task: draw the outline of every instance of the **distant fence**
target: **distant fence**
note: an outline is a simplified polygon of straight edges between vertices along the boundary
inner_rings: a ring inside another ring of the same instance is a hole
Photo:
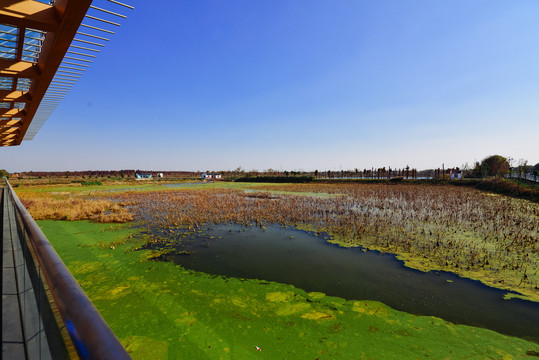
[[[512,173],[505,176],[507,178],[515,179],[519,179],[526,180],[534,182],[539,182],[539,176],[532,174],[528,173],[524,174],[514,173]]]

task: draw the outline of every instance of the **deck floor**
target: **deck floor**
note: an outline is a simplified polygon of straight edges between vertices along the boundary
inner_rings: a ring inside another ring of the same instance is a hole
[[[2,359],[26,359],[26,353],[22,323],[21,318],[21,307],[19,293],[19,288],[20,282],[17,282],[17,274],[23,265],[21,261],[22,253],[18,239],[15,222],[13,216],[13,210],[7,196],[4,196],[4,185],[0,189],[1,195],[0,195],[2,207],[1,212],[2,249],[3,254],[2,263]]]
[[[0,230],[2,234],[2,299],[1,303],[2,313],[2,359],[38,359],[42,360],[51,359],[51,355],[45,334],[36,297],[25,259],[24,253],[18,233],[14,209],[11,198],[8,194],[8,190],[4,184],[0,184]]]

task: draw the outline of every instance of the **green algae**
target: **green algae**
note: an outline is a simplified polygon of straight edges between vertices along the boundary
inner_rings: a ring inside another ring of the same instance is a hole
[[[486,329],[453,325],[438,318],[412,315],[394,310],[378,302],[370,301],[350,301],[313,292],[309,293],[289,285],[208,275],[184,269],[167,262],[147,261],[152,256],[150,251],[131,252],[132,248],[140,245],[135,238],[129,238],[131,230],[124,226],[113,226],[88,222],[38,221],[41,227],[63,260],[134,359],[280,359],[284,358],[295,359],[413,359],[427,357],[441,359],[523,359],[539,351],[539,345],[520,339],[501,335]]]

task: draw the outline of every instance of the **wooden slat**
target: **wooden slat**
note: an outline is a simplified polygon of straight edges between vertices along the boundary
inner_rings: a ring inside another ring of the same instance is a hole
[[[22,120],[0,120],[0,127],[18,127],[22,126]]]
[[[31,99],[28,93],[27,92],[19,91],[0,90],[0,102],[29,102]]]
[[[0,134],[4,135],[7,134],[12,134],[20,132],[18,127],[0,127]]]
[[[0,11],[0,23],[20,27],[28,27],[39,30],[46,31],[58,31],[59,26],[58,15],[55,7],[47,4],[32,0],[1,0]]]
[[[30,62],[24,61],[20,61],[4,59],[0,59],[0,76],[12,77],[25,78],[35,79],[39,79],[40,73],[38,66]]]
[[[13,133],[11,134],[0,134],[0,140],[5,140],[12,139],[16,140],[17,134]]]
[[[0,108],[0,117],[17,118],[22,118],[26,115],[25,114],[24,110],[18,109],[12,109]]]

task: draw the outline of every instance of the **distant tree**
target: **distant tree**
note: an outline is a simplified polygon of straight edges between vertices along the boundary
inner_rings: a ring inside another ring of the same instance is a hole
[[[523,174],[527,174],[531,172],[532,167],[528,165],[528,161],[524,159],[519,159],[518,164],[518,170],[519,178],[523,178],[522,177]]]
[[[462,172],[462,176],[465,177],[470,177],[471,173],[470,165],[469,165],[467,161],[466,163],[462,164],[461,168]]]
[[[480,165],[482,174],[490,176],[502,176],[508,173],[510,168],[509,162],[505,157],[498,155],[492,155],[484,159],[483,159]]]
[[[314,171],[314,175],[317,179],[318,177],[318,172],[319,174],[318,170],[316,170]]]
[[[475,178],[482,177],[481,167],[481,163],[477,161],[474,164],[473,169],[472,167],[469,171],[469,176]]]
[[[9,176],[9,173],[4,169],[0,169],[0,178],[7,177]]]

